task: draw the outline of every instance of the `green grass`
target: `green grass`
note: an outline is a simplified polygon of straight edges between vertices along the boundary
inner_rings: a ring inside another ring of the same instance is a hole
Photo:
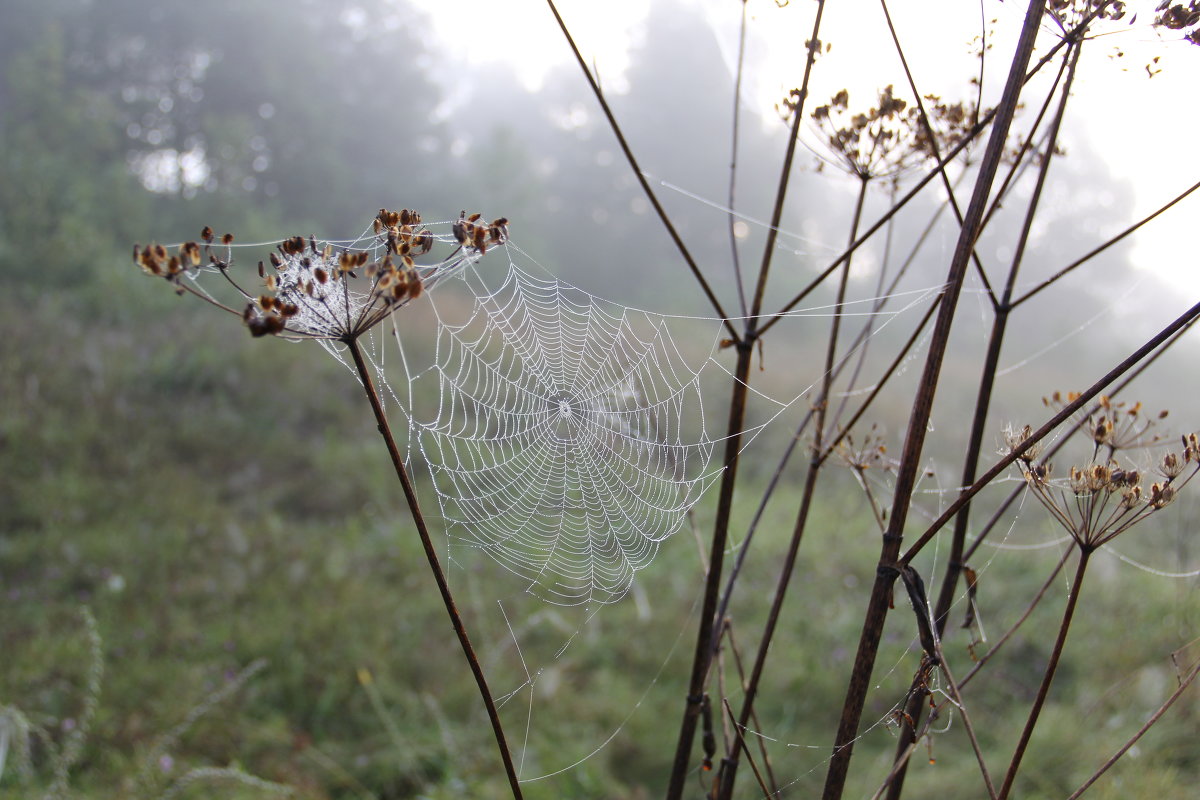
[[[102,640],[105,672],[96,719],[70,779],[76,797],[127,798],[149,757],[162,786],[192,767],[232,767],[292,787],[299,798],[499,797],[506,791],[490,731],[368,413],[351,376],[316,348],[249,340],[234,322],[202,308],[184,313],[154,300],[131,318],[58,324],[66,300],[1,308],[0,364],[6,376],[0,413],[4,478],[0,505],[1,705],[16,706],[60,742],[84,708],[89,657],[80,605],[92,609]],[[492,564],[455,549],[450,577],[498,697],[521,687],[526,677],[496,601],[502,599],[524,658],[537,673],[532,722],[524,747],[529,688],[517,692],[501,710],[525,777],[563,768],[617,736],[579,767],[526,786],[528,798],[640,798],[660,795],[668,771],[694,635],[694,603],[700,578],[696,544],[686,529],[667,542],[634,594],[585,623],[582,611],[546,606],[521,595],[522,584]],[[1060,797],[1082,781],[1170,692],[1175,676],[1167,654],[1193,636],[1200,605],[1195,582],[1160,578],[1105,560],[1087,584],[1081,612],[1018,790],[1023,798]],[[821,503],[807,535],[757,705],[776,771],[794,797],[812,796],[819,784],[878,551],[878,535],[849,475],[822,478]],[[1024,717],[1020,701],[1032,697],[1065,594],[1061,579],[1046,604],[971,692],[973,716],[994,771],[1001,771]],[[1184,797],[1200,778],[1195,699],[1186,700],[1094,792],[1096,797]],[[733,608],[736,635],[749,662],[794,515],[793,478],[771,506]],[[1059,550],[1001,552],[982,574],[980,601],[988,631],[997,638],[1053,564]],[[903,698],[918,658],[907,602],[901,597],[888,626],[866,718],[873,723]],[[979,785],[958,719],[933,741],[934,766],[920,750],[910,774],[910,796],[963,796],[961,787]],[[855,797],[873,792],[895,747],[891,729],[879,724],[860,740]],[[155,743],[243,668],[261,658],[267,666],[190,728],[160,761]],[[1148,561],[1187,546],[1186,531],[1155,523],[1130,535],[1125,550]],[[11,760],[0,780],[0,799],[37,796],[52,779],[47,752],[35,745],[33,783],[23,783]],[[1016,527],[1023,539],[1057,536],[1034,503],[1027,503]],[[744,485],[736,515],[745,525],[770,462]],[[945,646],[960,675],[968,669],[967,633],[954,629]],[[711,496],[697,510],[697,527],[706,539],[712,511]],[[233,788],[228,796],[262,796],[251,787]],[[974,565],[979,570],[995,551],[985,547]],[[739,797],[754,795],[748,772]],[[931,563],[919,565],[930,585]]]

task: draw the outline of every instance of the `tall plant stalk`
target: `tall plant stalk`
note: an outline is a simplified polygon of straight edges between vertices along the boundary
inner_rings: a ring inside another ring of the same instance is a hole
[[[720,595],[722,571],[736,481],[753,349],[761,336],[759,316],[761,312],[777,235],[785,204],[811,74],[817,51],[818,36],[824,9],[824,0],[819,0],[811,37],[808,43],[806,65],[777,191],[750,312],[741,335],[734,342],[738,355],[728,419],[725,467],[721,480],[717,512],[709,554],[709,563],[689,684],[666,797],[670,800],[678,800],[682,796],[692,752],[705,684],[713,657],[714,644],[721,621],[715,614]]]
[[[842,794],[886,616],[906,519],[919,467],[937,384],[966,270],[1015,111],[1045,5],[1045,0],[1031,0],[1002,98],[998,106],[992,130],[952,260],[926,363],[909,423],[897,476],[894,500],[888,528],[884,533],[877,573],[873,586],[835,740],[823,794],[824,800],[837,800]]]
[[[483,700],[504,766],[514,800],[521,800],[522,792],[497,708],[482,668],[450,589],[420,507],[417,495],[392,432],[370,372],[356,337],[348,337],[343,341],[350,353],[361,384],[369,402],[380,434],[384,441],[418,532],[425,555],[438,587],[441,598]]]
[[[1026,207],[1026,212],[1001,297],[996,305],[981,374],[960,482],[959,486],[970,486],[976,479],[983,443],[989,422],[988,418],[1000,357],[1011,312],[1014,290],[1047,177],[1073,82],[1081,48],[1077,43],[1064,57],[1070,63],[1061,91],[1060,101],[1049,132],[1045,157],[1040,164],[1034,189]],[[944,634],[947,617],[955,596],[964,564],[963,557],[966,541],[971,505],[963,505],[955,520],[947,564],[933,616],[939,638]],[[906,706],[903,726],[896,750],[898,760],[914,740],[925,707],[921,697],[913,695]],[[907,768],[907,763],[900,765],[888,794],[889,800],[897,800],[901,794]]]
[[[750,721],[758,688],[765,666],[768,653],[780,616],[807,523],[823,459],[824,437],[837,355],[837,344],[842,316],[835,312],[832,317],[820,393],[816,398],[811,456],[806,475],[803,493],[789,545],[780,568],[780,573],[746,688],[737,722],[739,731],[744,730]],[[739,760],[739,748],[733,747],[721,764],[719,799],[726,800],[732,796]],[[855,240],[870,180],[870,175],[861,175],[849,237],[850,243]],[[844,302],[852,261],[846,258],[840,277],[834,309],[840,308]]]
[[[1079,559],[1067,603],[1051,654],[1038,691],[1023,728],[1000,790],[997,796],[998,800],[1007,800],[1010,793],[1026,749],[1049,691],[1068,635],[1071,622],[1077,606],[1086,569],[1093,551],[1091,547],[1081,545]]]

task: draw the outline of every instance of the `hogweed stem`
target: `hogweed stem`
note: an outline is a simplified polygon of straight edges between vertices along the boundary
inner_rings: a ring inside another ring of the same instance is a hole
[[[395,440],[356,337],[343,340],[349,351],[376,420],[380,434],[384,440],[413,518],[428,562],[437,584],[442,600],[483,699],[515,800],[521,800],[522,794],[510,751],[492,694],[451,592],[428,530],[416,493]]]

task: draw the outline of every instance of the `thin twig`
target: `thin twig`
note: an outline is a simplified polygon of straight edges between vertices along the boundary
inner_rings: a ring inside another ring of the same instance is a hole
[[[966,732],[980,769],[989,796],[992,800],[996,800],[997,795],[965,703],[961,695],[960,690],[953,677],[941,646],[940,636],[936,636],[938,655],[940,660],[939,667],[945,679],[954,703],[961,715]]]
[[[1155,725],[1158,721],[1200,674],[1200,660],[1198,660],[1176,690],[1126,743],[1120,748],[1075,791],[1065,800],[1076,800],[1126,753],[1149,729]]]
[[[428,562],[436,582],[444,604],[484,702],[503,762],[514,800],[521,800],[522,793],[496,705],[454,599],[431,538],[413,486],[396,443],[366,362],[355,337],[343,340],[352,357],[361,383],[372,408],[380,434],[384,440],[418,532]]]
[[[735,207],[741,92],[744,67],[745,41],[747,24],[747,0],[742,1],[737,62],[733,101],[730,170],[727,209],[727,215],[733,272],[742,316],[748,316],[748,308],[745,295],[736,230],[736,218]]]
[[[921,123],[924,127],[932,154],[935,160],[941,162],[936,133],[926,111],[922,96],[917,87],[892,19],[886,0],[880,0],[885,20],[918,110]],[[947,201],[953,212],[959,226],[963,225],[963,216],[955,195],[954,188],[943,164],[936,170],[942,179],[943,186],[947,194]],[[998,300],[977,252],[972,247],[971,258],[972,262],[990,301],[994,307],[998,305]]]
[[[769,800],[777,794],[772,792],[766,784],[745,741],[742,728],[737,726],[732,709],[727,699],[723,699],[723,704],[727,717],[734,725],[738,745],[745,754],[764,797]]]
[[[1048,278],[1029,291],[1012,303],[1013,308],[1025,302],[1080,266],[1133,233],[1181,201],[1200,188],[1200,182],[1197,182],[1161,207],[1108,240]]]
[[[552,0],[546,0],[556,20],[591,88],[635,176],[672,240],[717,314],[735,341],[740,339],[740,334],[731,322],[693,257],[645,177],[600,87],[578,48],[570,32]]]

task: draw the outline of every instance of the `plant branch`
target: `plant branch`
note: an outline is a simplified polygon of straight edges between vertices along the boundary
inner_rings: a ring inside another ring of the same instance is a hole
[[[570,32],[552,0],[546,0],[556,20],[591,88],[635,176],[662,223],[715,311],[735,341],[740,340],[739,333],[729,320],[725,311],[645,177],[600,87],[578,48]]]
[[[855,250],[868,240],[937,176],[938,172],[961,153],[996,118],[1000,107],[998,106],[982,116],[968,134],[955,146],[907,193],[863,234],[852,246],[812,280],[808,285],[772,315],[771,319],[758,330],[760,336],[776,324],[789,311],[797,305],[828,276]],[[1058,41],[1025,75],[1022,83],[1028,83],[1068,42],[1067,38]],[[1101,9],[1094,9],[1085,22],[1073,29],[1072,36],[1086,28],[1086,23],[1096,16]]]
[[[766,285],[790,180],[796,147],[799,141],[800,127],[803,121],[804,107],[808,94],[809,82],[819,42],[818,38],[826,0],[819,0],[809,43],[804,75],[793,113],[792,126],[775,200],[752,305],[752,316],[747,321],[747,336],[753,338],[755,330],[760,334],[766,329],[758,330],[759,320]]]
[[[1197,677],[1200,673],[1200,659],[1193,666],[1189,672],[1181,681],[1179,686],[1165,702],[1160,706],[1134,735],[1120,748],[1091,776],[1065,800],[1076,800],[1126,753],[1170,708]]]
[[[1110,384],[1165,342],[1200,318],[1200,302],[1190,308],[1083,392],[1076,400],[1066,405],[1048,421],[1035,431],[1020,445],[1004,456],[959,496],[921,535],[908,549],[900,559],[899,564],[907,564],[920,552],[946,523],[953,518],[966,503],[1027,451],[1034,446],[1053,430],[1070,418]]]
[[[1006,773],[1004,781],[997,800],[1007,800],[1027,746],[1044,704],[1066,641],[1072,619],[1080,594],[1085,571],[1093,550],[1089,547],[1080,546],[1080,557],[1068,600],[1050,658],[1045,670],[1042,681]]]
[[[925,367],[911,415],[896,481],[894,501],[888,529],[883,538],[878,566],[835,740],[823,794],[824,800],[838,800],[842,795],[885,619],[909,505],[915,485],[939,376],[966,270],[1015,111],[1045,6],[1045,0],[1031,0],[1002,98],[997,107],[991,133],[949,270]]]
[[[343,340],[351,354],[361,383],[372,408],[380,434],[384,440],[418,532],[428,562],[438,587],[442,600],[483,699],[502,759],[514,800],[521,800],[522,793],[498,712],[480,663],[469,638],[433,544],[414,488],[392,433],[369,369],[355,337]]]
[[[1063,120],[1081,49],[1078,45],[1069,51],[1065,59],[1070,61],[1070,67],[1062,89],[1058,109],[1051,125],[1047,154],[1040,165],[1034,189],[1026,207],[1026,211],[1001,298],[995,299],[995,313],[980,378],[961,479],[958,485],[969,486],[974,482],[978,468],[1000,357],[1012,304],[1012,296],[1052,160],[1051,155]],[[963,506],[956,518],[947,565],[934,613],[934,623],[939,637],[944,633],[947,615],[954,598],[962,568],[970,508],[968,504]],[[907,748],[908,738],[915,735],[915,728],[924,708],[915,698],[906,710],[915,724],[902,730],[897,746],[897,758]],[[889,791],[889,800],[900,798],[907,770],[901,768]]]
[[[880,0],[886,23],[911,91],[915,99],[921,122],[925,130],[933,157],[940,165],[936,172],[942,177],[943,186],[947,194],[947,201],[953,212],[960,227],[963,223],[963,216],[955,195],[954,188],[945,169],[946,163],[942,162],[937,141],[937,135],[927,114],[922,96],[917,87],[887,5],[887,0]],[[998,300],[977,252],[972,248],[971,260],[993,306],[998,306]]]
[[[1034,296],[1083,264],[1119,242],[1181,201],[1200,188],[1200,182],[1197,182],[1158,209],[1070,264],[1046,279],[1012,303],[1014,308],[1030,299]]]

